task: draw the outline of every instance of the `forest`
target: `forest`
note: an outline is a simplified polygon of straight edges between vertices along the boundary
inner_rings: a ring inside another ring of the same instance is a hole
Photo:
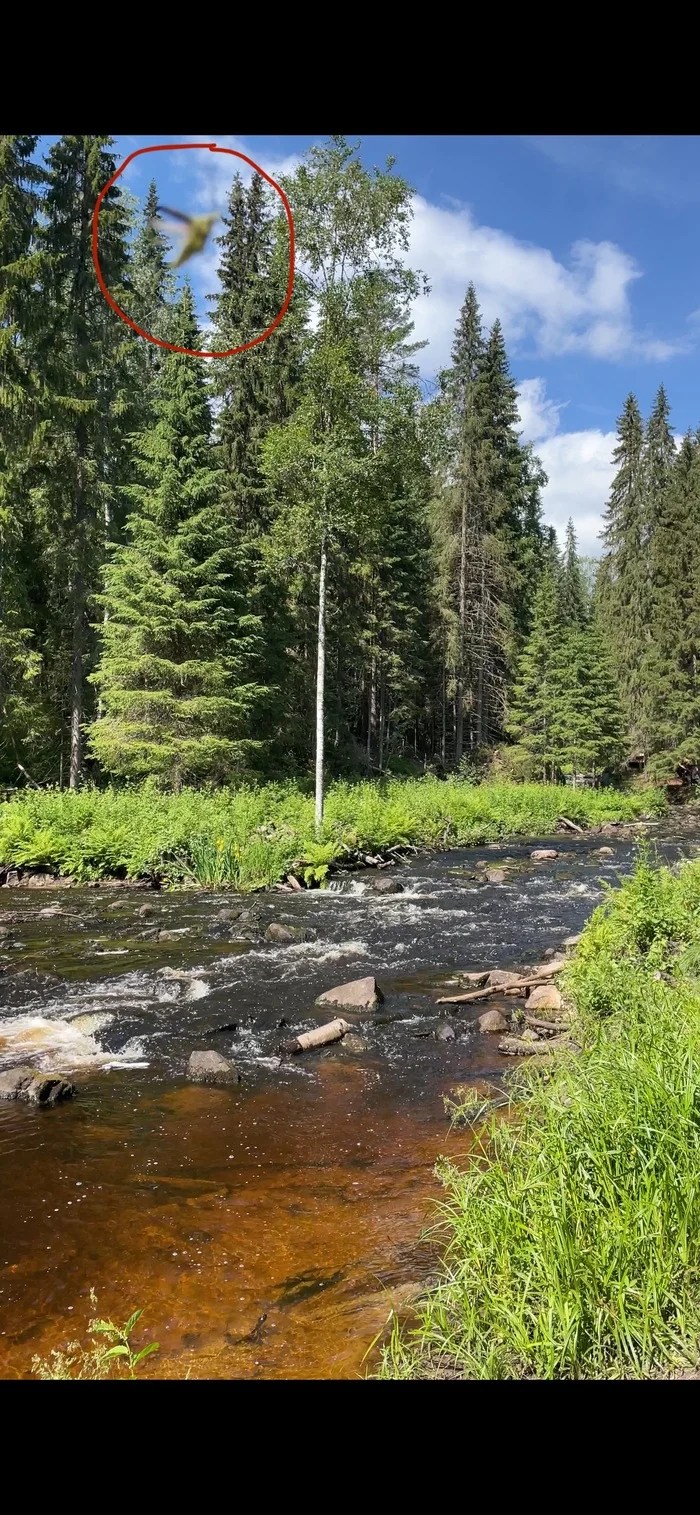
[[[366,169],[357,146],[338,136],[312,148],[283,184],[294,213],[298,262],[291,308],[269,340],[234,358],[206,361],[144,342],[110,309],[98,286],[90,254],[96,196],[116,170],[111,137],[63,136],[40,160],[37,136],[0,137],[0,780],[10,789],[28,784],[69,788],[152,779],[165,791],[316,777],[316,823],[322,821],[325,778],[438,775],[577,783],[620,774],[630,762],[661,781],[700,762],[700,431],[676,442],[663,386],[646,422],[633,394],[623,402],[600,561],[581,563],[571,522],[563,543],[543,520],[541,463],[522,438],[517,393],[500,323],[485,327],[474,284],[466,286],[448,368],[427,384],[420,379],[411,310],[427,280],[406,262],[413,190],[393,166]],[[189,282],[177,283],[156,225],[156,183],[142,208],[115,184],[100,214],[100,259],[109,290],[143,328],[180,348],[223,350],[250,340],[268,325],[282,304],[288,269],[288,227],[278,199],[256,174],[247,186],[235,174],[219,237],[219,286],[202,330]]]

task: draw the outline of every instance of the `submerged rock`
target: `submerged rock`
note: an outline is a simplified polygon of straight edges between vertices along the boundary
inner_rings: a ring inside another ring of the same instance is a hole
[[[193,1081],[210,1083],[221,1083],[240,1082],[240,1075],[234,1064],[214,1050],[194,1051],[190,1056],[187,1067],[187,1077]]]
[[[373,1009],[381,1003],[384,997],[374,978],[369,976],[364,978],[349,982],[325,991],[315,1000],[317,1005],[334,1005],[350,1009]]]
[[[489,970],[485,970],[481,972],[476,972],[460,973],[459,978],[460,986],[465,986],[471,990],[476,990],[486,986],[490,978]]]
[[[478,1020],[478,1024],[480,1032],[502,1032],[508,1029],[509,1021],[500,1011],[493,1009],[481,1015]]]
[[[608,846],[603,846],[596,850],[599,857],[613,857],[616,855],[614,849]]]
[[[501,987],[505,989],[509,988],[520,983],[521,975],[512,971],[498,970],[492,970],[488,976],[488,983],[489,987]]]
[[[347,1050],[353,1053],[361,1053],[368,1049],[368,1042],[358,1034],[350,1032],[346,1034],[343,1040],[343,1047]]]
[[[40,1072],[29,1066],[18,1066],[0,1074],[0,1100],[15,1100],[47,1106],[52,1106],[64,1100],[72,1097],[75,1092],[75,1085],[58,1074],[49,1074]]]
[[[380,875],[370,882],[368,880],[368,887],[373,893],[384,894],[394,894],[403,892],[403,886],[397,879],[384,875]]]
[[[267,941],[280,944],[288,944],[307,940],[307,930],[302,926],[294,926],[278,922],[273,922],[265,929],[264,936]]]
[[[456,1040],[454,1029],[450,1023],[446,1022],[438,1027],[435,1034],[437,1040],[445,1042]]]
[[[148,904],[144,904],[138,909],[137,913],[139,917],[148,917],[156,914],[156,908],[152,905]]]
[[[559,855],[557,850],[552,848],[534,849],[530,855],[532,861],[544,861],[556,859]]]

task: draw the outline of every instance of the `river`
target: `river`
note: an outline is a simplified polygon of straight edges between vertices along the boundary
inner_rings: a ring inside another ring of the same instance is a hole
[[[636,848],[632,838],[587,835],[417,856],[392,871],[403,892],[375,894],[373,872],[338,880],[331,889],[233,898],[230,893],[153,893],[127,887],[1,889],[0,902],[0,1068],[22,1063],[70,1072],[78,1087],[75,1099],[51,1110],[13,1103],[0,1105],[0,1378],[29,1378],[32,1358],[86,1333],[94,1287],[100,1313],[124,1320],[135,1306],[145,1309],[139,1340],[157,1339],[161,1349],[142,1370],[154,1378],[349,1378],[367,1372],[368,1350],[393,1308],[403,1306],[436,1270],[436,1245],[423,1235],[440,1192],[432,1171],[439,1154],[467,1157],[469,1137],[449,1130],[442,1097],[457,1083],[498,1082],[512,1062],[497,1053],[497,1038],[468,1029],[485,1006],[437,1007],[435,1001],[460,971],[528,966],[581,928],[608,884],[631,869]],[[321,990],[372,973],[385,995],[379,1012],[348,1014],[367,1046],[354,1051],[341,1044],[295,1058],[279,1058],[279,1041],[328,1018],[312,1006]],[[242,1082],[216,1088],[187,1082],[185,1070],[190,1051],[210,1046],[236,1061]],[[698,855],[699,818],[678,814],[652,828],[659,854],[668,860]],[[273,920],[303,928],[305,939],[277,946],[263,935]],[[555,862],[533,864],[529,852],[539,844],[558,848]],[[483,882],[483,865],[506,867],[505,883]],[[435,1035],[448,1022],[457,1033],[452,1041]]]

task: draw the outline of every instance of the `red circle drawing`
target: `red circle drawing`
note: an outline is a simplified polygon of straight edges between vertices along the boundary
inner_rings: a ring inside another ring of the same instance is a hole
[[[265,341],[281,322],[288,308],[293,290],[295,266],[295,235],[293,217],[287,196],[279,184],[249,157],[236,150],[220,147],[215,144],[189,143],[185,144],[168,144],[137,149],[127,157],[98,195],[93,214],[92,241],[92,255],[99,286],[108,303],[121,319],[146,340],[169,350],[203,358],[220,358],[229,357],[245,351]],[[103,200],[109,190],[132,160],[142,154],[157,151],[172,151],[202,149],[220,153],[226,153],[242,159],[273,187],[282,200],[289,228],[289,274],[285,298],[278,314],[264,332],[245,344],[222,352],[198,351],[177,346],[157,338],[144,330],[120,308],[106,287],[99,262],[98,247],[99,212]]]

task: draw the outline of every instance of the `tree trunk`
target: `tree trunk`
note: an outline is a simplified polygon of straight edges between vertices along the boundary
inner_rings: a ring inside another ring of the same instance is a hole
[[[477,708],[476,733],[477,747],[481,747],[484,736],[484,671],[485,649],[484,623],[485,609],[485,565],[482,558],[480,597],[480,624],[479,647],[479,660],[477,686]]]
[[[69,775],[69,787],[73,790],[77,788],[80,778],[82,763],[82,720],[83,656],[85,603],[84,580],[81,571],[77,570],[74,578],[72,614],[73,618],[72,634],[71,681],[70,701],[71,707],[71,741]]]
[[[323,820],[324,792],[324,704],[325,682],[326,594],[327,562],[327,548],[325,535],[322,540],[320,561],[319,584],[316,701],[315,826],[317,837],[321,831]]]
[[[384,735],[385,713],[385,673],[383,668],[380,677],[380,696],[379,719],[378,746],[378,763],[380,774],[383,770],[384,758]]]
[[[455,701],[455,747],[454,760],[457,769],[461,761],[463,749],[464,670],[466,601],[466,542],[467,514],[466,495],[463,495],[461,520],[459,595],[459,630],[457,675]]]
[[[442,720],[441,743],[441,756],[443,769],[446,765],[447,729],[447,709],[446,686],[446,670],[443,662],[442,677]]]
[[[367,767],[369,772],[371,766],[371,755],[373,730],[376,724],[376,659],[372,657],[371,664],[368,703],[367,748]]]

